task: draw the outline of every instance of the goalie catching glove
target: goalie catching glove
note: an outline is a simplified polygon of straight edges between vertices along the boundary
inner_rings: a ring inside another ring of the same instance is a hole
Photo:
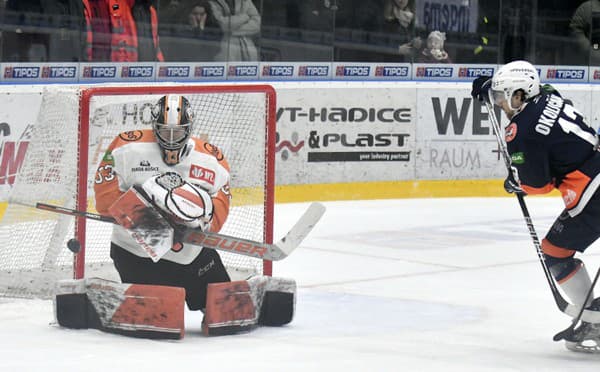
[[[200,187],[189,183],[182,178],[179,174],[172,172],[168,172],[163,174],[151,177],[142,184],[142,188],[151,199],[154,204],[169,215],[175,223],[193,228],[199,228],[203,231],[209,230],[213,214],[213,206],[212,199],[208,192]]]

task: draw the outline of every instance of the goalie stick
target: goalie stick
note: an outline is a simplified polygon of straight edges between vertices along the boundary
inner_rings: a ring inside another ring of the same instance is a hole
[[[276,243],[269,244],[212,232],[202,232],[195,229],[183,227],[180,230],[181,234],[177,236],[182,242],[192,246],[208,248],[252,257],[272,261],[276,261],[284,259],[292,253],[306,237],[324,214],[325,208],[321,203],[313,202],[300,218],[284,237]],[[83,217],[103,222],[116,223],[114,218],[84,211],[38,202],[36,208],[52,212]]]
[[[581,320],[592,323],[600,323],[600,312],[591,310],[582,309],[585,303],[587,303],[587,297],[581,307],[570,304],[561,294],[546,264],[544,256],[539,239],[531,218],[526,204],[522,194],[517,193],[516,195],[525,221],[547,281],[549,285],[554,299],[560,311],[574,318],[580,318],[568,328],[554,336],[555,341],[561,340],[569,328],[573,328],[579,320]],[[491,103],[484,100],[490,121],[501,153],[508,172],[511,172],[511,160],[505,143],[501,133],[501,129]],[[598,273],[588,293],[590,295],[598,277]],[[561,339],[556,339],[560,335]]]

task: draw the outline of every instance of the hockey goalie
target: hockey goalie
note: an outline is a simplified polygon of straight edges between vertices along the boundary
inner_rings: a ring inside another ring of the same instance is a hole
[[[116,220],[111,237],[110,255],[122,283],[98,279],[71,280],[59,282],[55,301],[58,324],[72,328],[97,328],[105,331],[139,337],[180,339],[184,334],[184,303],[192,310],[203,311],[203,332],[208,335],[230,334],[250,329],[258,325],[280,326],[291,322],[294,314],[296,286],[294,280],[262,276],[232,282],[217,251],[183,243],[178,238],[180,228],[218,232],[226,221],[229,212],[231,195],[229,190],[230,168],[222,152],[215,146],[191,135],[194,122],[193,110],[186,98],[178,95],[168,95],[160,98],[152,110],[153,128],[121,133],[112,141],[98,167],[94,186],[97,212]]]

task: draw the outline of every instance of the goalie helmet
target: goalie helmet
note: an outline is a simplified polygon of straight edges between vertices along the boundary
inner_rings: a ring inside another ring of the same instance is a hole
[[[185,97],[177,95],[167,95],[160,98],[152,110],[153,122],[153,130],[159,145],[163,153],[163,160],[169,165],[174,165],[179,163],[182,154],[185,150],[187,142],[191,136],[194,118],[190,103]]]
[[[511,99],[515,91],[522,90],[524,94],[524,101],[540,94],[540,79],[536,68],[528,62],[524,61],[514,61],[502,66],[493,77],[489,93],[491,102],[493,102],[497,105],[501,105],[502,101],[506,100],[510,109],[515,111],[519,108],[512,108]]]

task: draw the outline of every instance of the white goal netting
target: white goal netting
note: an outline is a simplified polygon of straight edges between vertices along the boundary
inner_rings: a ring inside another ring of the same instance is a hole
[[[66,241],[81,234],[75,232],[75,217],[43,211],[32,207],[37,201],[69,208],[77,208],[82,187],[87,191],[87,211],[94,212],[93,184],[95,171],[108,145],[119,132],[151,127],[150,110],[160,96],[174,91],[188,98],[195,112],[194,135],[220,147],[231,167],[232,207],[222,233],[259,241],[268,240],[272,233],[272,168],[273,155],[269,147],[274,131],[273,109],[268,106],[275,103],[270,90],[263,86],[215,87],[175,87],[123,87],[108,89],[97,88],[86,91],[77,89],[54,88],[45,92],[36,122],[28,132],[29,144],[23,163],[16,176],[0,226],[0,296],[27,297],[50,297],[56,279],[74,277],[73,253],[66,248]],[[85,223],[85,276],[116,277],[109,255],[111,224],[88,220]],[[263,261],[233,254],[221,253],[223,260],[234,278],[263,272]],[[86,151],[79,150],[81,136],[88,138]]]

